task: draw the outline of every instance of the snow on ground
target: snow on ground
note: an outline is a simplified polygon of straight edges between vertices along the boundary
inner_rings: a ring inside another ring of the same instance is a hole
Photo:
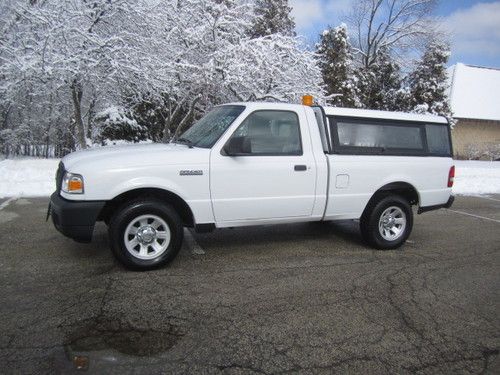
[[[10,197],[25,196],[33,197],[38,196],[49,196],[55,189],[55,175],[60,159],[47,159],[23,158],[21,159],[6,159],[0,161],[0,198]]]
[[[462,161],[456,160],[455,162],[456,170],[454,182],[453,193],[459,195],[472,195],[495,194],[500,194],[500,161]]]
[[[0,198],[19,196],[49,196],[55,189],[55,173],[60,159],[46,159],[23,158],[19,159],[6,159],[0,161]],[[476,161],[459,161],[455,161],[456,169],[455,183],[453,189],[453,194],[463,195],[500,194],[500,162]]]

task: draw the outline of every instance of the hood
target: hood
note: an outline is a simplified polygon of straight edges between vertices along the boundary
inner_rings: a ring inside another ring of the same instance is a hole
[[[185,164],[191,164],[208,163],[210,150],[196,147],[190,148],[186,145],[180,144],[172,144],[150,143],[146,144],[117,146],[109,146],[101,147],[74,152],[66,156],[62,160],[66,170],[75,173],[82,173],[88,170],[103,169],[110,169],[145,166]]]

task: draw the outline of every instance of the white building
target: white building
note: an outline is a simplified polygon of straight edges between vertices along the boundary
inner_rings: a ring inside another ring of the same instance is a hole
[[[450,88],[449,99],[454,118],[458,121],[452,133],[455,157],[466,158],[487,158],[496,153],[500,158],[500,69],[482,67],[458,63],[449,68]]]

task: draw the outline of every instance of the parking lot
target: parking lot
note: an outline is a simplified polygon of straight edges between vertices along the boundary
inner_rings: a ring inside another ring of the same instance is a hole
[[[373,251],[361,242],[356,223],[313,223],[220,230],[210,234],[189,235],[179,255],[171,265],[159,270],[141,273],[128,271],[115,261],[108,249],[106,228],[99,224],[92,244],[79,244],[60,235],[45,218],[48,199],[0,200],[0,366],[2,373],[79,373],[71,359],[79,355],[85,373],[232,373],[332,373],[373,374],[500,373],[500,196],[458,198],[452,209],[430,212],[416,217],[413,233],[404,248],[394,251]]]

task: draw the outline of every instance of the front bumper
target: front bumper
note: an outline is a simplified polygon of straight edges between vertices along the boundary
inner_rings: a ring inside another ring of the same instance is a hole
[[[50,199],[48,216],[49,214],[52,218],[53,223],[56,229],[64,235],[78,242],[90,242],[92,238],[95,223],[101,211],[105,204],[105,201],[71,201],[63,198],[55,191]]]

